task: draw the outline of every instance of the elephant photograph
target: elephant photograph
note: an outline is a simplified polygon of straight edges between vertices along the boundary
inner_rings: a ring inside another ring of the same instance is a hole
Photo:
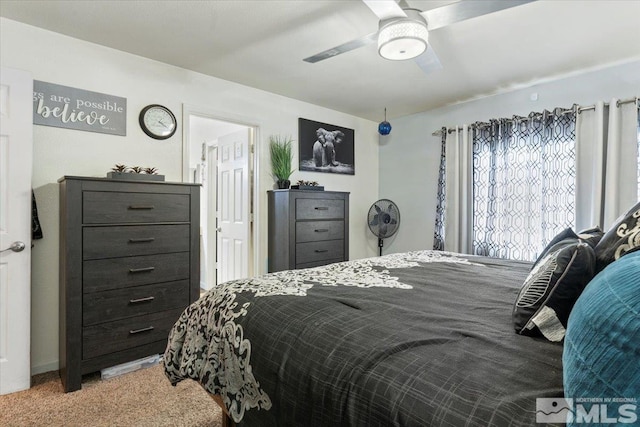
[[[355,175],[354,146],[354,130],[330,124],[299,118],[299,170],[332,173]]]

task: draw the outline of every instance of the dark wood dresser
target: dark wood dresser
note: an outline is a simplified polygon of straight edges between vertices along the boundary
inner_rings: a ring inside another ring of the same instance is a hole
[[[349,192],[303,190],[274,190],[268,192],[268,268],[270,272],[319,266],[349,260]]]
[[[65,176],[60,179],[60,323],[59,330],[60,374],[66,392],[81,389],[81,375],[143,357],[164,352],[169,331],[185,307],[199,297],[199,185],[145,181],[139,182]]]

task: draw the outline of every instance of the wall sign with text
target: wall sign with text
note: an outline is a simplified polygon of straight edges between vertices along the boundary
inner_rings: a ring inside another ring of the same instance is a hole
[[[126,136],[126,98],[34,80],[33,104],[33,124],[42,125],[117,135]]]

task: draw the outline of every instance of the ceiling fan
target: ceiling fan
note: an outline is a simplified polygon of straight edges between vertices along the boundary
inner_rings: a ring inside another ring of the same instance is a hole
[[[456,2],[430,10],[423,11],[410,7],[405,0],[362,0],[379,19],[379,27],[377,31],[303,59],[307,62],[315,63],[364,46],[378,41],[378,53],[384,58],[391,60],[404,60],[414,58],[419,67],[426,73],[442,68],[439,60],[432,46],[428,44],[428,33],[439,28],[469,19],[532,2],[537,0],[469,0]]]

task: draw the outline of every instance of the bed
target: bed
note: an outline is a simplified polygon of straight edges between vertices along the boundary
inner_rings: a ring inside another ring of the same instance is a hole
[[[173,385],[188,378],[199,382],[222,406],[229,419],[239,426],[532,426],[536,425],[536,398],[563,397],[562,344],[514,333],[512,310],[520,289],[531,268],[531,263],[435,251],[417,251],[339,263],[310,269],[277,272],[250,279],[228,282],[210,291],[184,311],[171,332],[164,360],[165,373]]]

